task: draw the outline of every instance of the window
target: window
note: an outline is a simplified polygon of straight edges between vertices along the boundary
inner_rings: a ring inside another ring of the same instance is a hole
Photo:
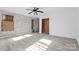
[[[13,16],[9,15],[2,15],[1,27],[1,31],[13,31],[14,29],[14,25]]]

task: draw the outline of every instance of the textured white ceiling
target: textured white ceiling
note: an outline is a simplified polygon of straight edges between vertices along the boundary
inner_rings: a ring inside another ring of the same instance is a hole
[[[32,14],[27,14],[31,11],[27,11],[26,9],[32,9],[32,7],[0,7],[0,10],[2,10],[15,13],[24,15],[31,16],[35,16]],[[40,7],[40,10],[45,12],[44,13],[44,14],[48,11],[46,10],[47,8]],[[40,12],[38,16],[42,14]]]

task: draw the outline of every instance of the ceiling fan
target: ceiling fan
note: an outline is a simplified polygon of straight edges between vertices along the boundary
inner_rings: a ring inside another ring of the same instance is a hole
[[[38,10],[41,9],[37,7],[33,7],[33,9],[25,9],[30,11],[32,11],[27,14],[29,14],[33,13],[34,15],[38,15],[38,13],[43,13],[45,12]]]

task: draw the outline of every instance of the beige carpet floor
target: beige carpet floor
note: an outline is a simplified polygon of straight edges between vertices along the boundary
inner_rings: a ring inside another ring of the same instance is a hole
[[[61,37],[54,36],[45,34],[27,34],[23,35],[15,37],[10,37],[0,38],[0,51],[78,51],[79,49],[79,47],[76,39],[73,39]]]

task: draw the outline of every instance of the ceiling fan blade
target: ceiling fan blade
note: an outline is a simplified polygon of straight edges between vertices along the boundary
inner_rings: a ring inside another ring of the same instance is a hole
[[[45,13],[42,11],[38,11],[36,12]]]
[[[34,12],[32,12],[27,13],[30,14]]]

